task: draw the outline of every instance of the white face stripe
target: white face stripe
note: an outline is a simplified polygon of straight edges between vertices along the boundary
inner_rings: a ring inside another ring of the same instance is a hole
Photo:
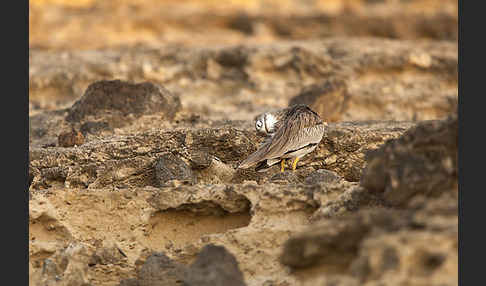
[[[266,113],[264,119],[265,125],[265,129],[267,133],[272,133],[276,130],[274,130],[274,126],[277,121],[275,117],[270,113]]]
[[[265,133],[267,133],[268,135],[269,131],[268,133],[267,123],[267,119],[266,121],[267,116],[266,113],[264,117],[264,121]]]

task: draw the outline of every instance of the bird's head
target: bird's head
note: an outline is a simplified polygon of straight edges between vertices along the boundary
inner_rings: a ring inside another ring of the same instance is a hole
[[[277,121],[277,120],[273,114],[267,112],[257,116],[255,119],[255,128],[258,133],[261,133],[267,135],[272,135],[276,130],[275,125]]]

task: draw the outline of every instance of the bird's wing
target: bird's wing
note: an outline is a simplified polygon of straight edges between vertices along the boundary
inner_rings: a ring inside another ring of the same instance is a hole
[[[271,159],[280,157],[287,153],[300,149],[310,144],[318,144],[322,138],[323,134],[323,124],[301,128],[297,128],[291,124],[287,124],[277,131],[272,141],[266,146],[265,150],[261,152],[260,157],[261,160],[266,159]]]

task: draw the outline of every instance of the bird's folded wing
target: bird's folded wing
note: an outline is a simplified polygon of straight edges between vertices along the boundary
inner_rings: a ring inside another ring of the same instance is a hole
[[[280,157],[284,155],[285,153],[297,150],[304,147],[309,144],[319,143],[322,138],[324,125],[320,124],[318,125],[293,130],[291,125],[287,126],[283,126],[275,135],[271,143],[261,155],[261,159],[271,159]]]
[[[274,137],[270,141],[266,141],[257,151],[253,153],[239,165],[239,168],[247,168],[261,161],[269,159],[276,159],[282,156],[287,152],[296,150],[313,143],[319,143],[322,138],[322,131],[324,126],[321,124],[315,126],[303,128],[304,129],[295,130],[291,133],[290,129],[286,126],[278,130]]]

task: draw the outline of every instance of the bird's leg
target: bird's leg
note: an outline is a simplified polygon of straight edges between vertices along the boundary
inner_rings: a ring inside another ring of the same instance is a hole
[[[292,165],[292,170],[295,171],[297,166],[297,162],[299,161],[299,157],[296,157],[294,160],[293,164]]]
[[[285,168],[285,159],[282,159],[281,162],[281,172],[284,172]]]

